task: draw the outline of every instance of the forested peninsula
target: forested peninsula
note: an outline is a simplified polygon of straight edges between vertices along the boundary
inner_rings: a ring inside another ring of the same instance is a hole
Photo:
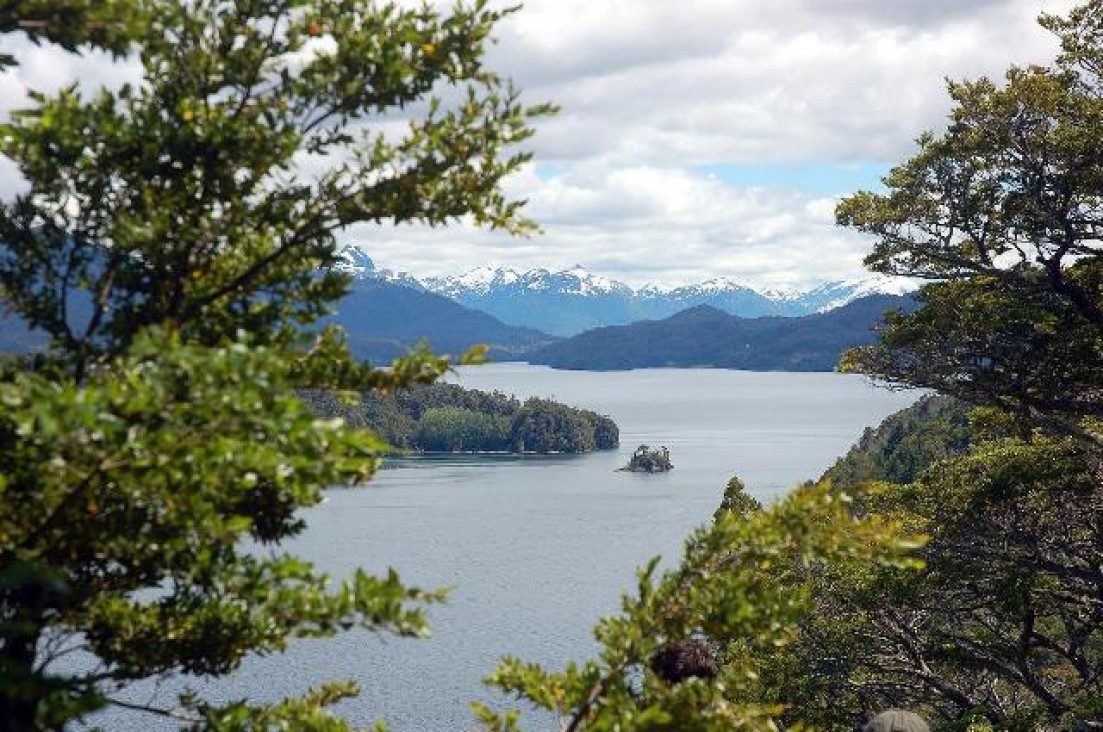
[[[349,405],[333,392],[318,390],[302,391],[299,396],[319,416],[344,418],[351,427],[371,429],[396,450],[429,453],[505,452],[512,453],[580,453],[616,448],[619,444],[619,428],[611,418],[592,411],[571,407],[549,399],[531,398],[524,401],[498,391],[490,392],[468,389],[450,383],[434,383],[384,395],[376,391],[362,393],[359,403]]]

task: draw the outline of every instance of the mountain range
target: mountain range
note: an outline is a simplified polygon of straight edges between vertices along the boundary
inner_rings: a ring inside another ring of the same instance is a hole
[[[560,272],[537,270],[525,273],[483,269],[457,277],[423,281],[377,269],[365,254],[344,264],[355,277],[350,291],[326,321],[343,325],[355,355],[384,364],[424,339],[436,352],[458,354],[476,343],[489,344],[491,359],[524,360],[560,368],[603,369],[698,365],[759,370],[831,370],[843,349],[873,340],[872,328],[889,307],[909,307],[915,300],[897,295],[873,294],[887,285],[877,280],[829,285],[804,293],[761,293],[728,280],[716,280],[689,287],[636,289],[577,268]],[[19,318],[0,311],[0,351],[16,353],[39,349],[46,345],[43,333],[29,330]],[[539,328],[516,326],[481,309],[461,302],[498,302],[502,309],[535,323]],[[567,332],[593,323],[630,319],[631,325],[598,327],[565,339],[547,331]],[[824,309],[823,314],[781,316],[815,308]]]
[[[695,306],[663,320],[638,322],[628,325],[597,328],[568,339],[549,344],[525,355],[528,362],[561,369],[606,370],[665,367],[709,367],[761,371],[832,371],[844,350],[872,343],[877,339],[876,330],[886,311],[893,309],[911,310],[918,304],[913,298],[894,295],[869,295],[828,311],[800,317],[778,317],[740,318],[708,305]]]
[[[807,291],[760,291],[732,279],[718,278],[696,284],[669,288],[646,286],[638,288],[595,274],[578,265],[562,271],[535,269],[523,272],[507,268],[481,267],[456,276],[419,278],[391,270],[376,268],[370,258],[357,250],[347,250],[348,270],[361,279],[380,279],[439,294],[461,304],[489,314],[510,325],[533,328],[558,336],[571,336],[591,328],[664,318],[702,304],[745,319],[766,316],[796,317],[826,311],[870,295],[902,295],[916,288],[910,281],[882,276],[829,283]]]
[[[490,358],[498,360],[521,360],[523,353],[557,340],[538,330],[507,325],[491,315],[466,307],[447,298],[419,288],[385,280],[368,278],[354,281],[351,290],[338,305],[335,314],[325,320],[341,325],[346,332],[352,354],[375,363],[388,363],[421,341],[425,341],[436,353],[459,354],[476,344],[488,344]]]

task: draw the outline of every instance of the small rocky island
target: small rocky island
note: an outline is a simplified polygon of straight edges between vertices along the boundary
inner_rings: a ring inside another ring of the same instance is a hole
[[[645,444],[637,447],[627,465],[619,470],[633,472],[645,472],[650,473],[671,471],[673,467],[667,447],[652,448]]]

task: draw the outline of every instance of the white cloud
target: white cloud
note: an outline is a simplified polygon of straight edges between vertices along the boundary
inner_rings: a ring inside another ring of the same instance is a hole
[[[584,265],[638,284],[651,279],[670,283],[712,276],[736,276],[761,285],[803,284],[857,274],[868,242],[832,226],[833,201],[801,180],[752,179],[755,167],[782,166],[843,170],[847,165],[886,166],[907,156],[919,132],[940,126],[949,106],[943,80],[1002,74],[1010,63],[1049,62],[1057,48],[1052,38],[1033,21],[1040,12],[1066,12],[1072,0],[588,0],[527,0],[525,7],[502,24],[488,62],[514,78],[530,101],[552,100],[563,106],[559,117],[540,123],[532,146],[542,167],[528,169],[508,186],[531,201],[528,211],[547,231],[543,237],[521,241],[464,227],[435,232],[412,226],[378,231],[359,226],[346,239],[363,243],[380,263],[422,274],[453,272],[490,262],[519,267]],[[3,41],[21,57],[21,67],[0,76],[0,117],[25,103],[28,88],[53,89],[77,79],[89,88],[135,78],[134,67],[97,54],[78,57],[8,38]],[[753,172],[738,185],[708,176],[717,166],[741,166]],[[19,180],[10,165],[0,164],[0,195],[10,195]],[[391,116],[383,125],[392,130],[401,120]],[[846,177],[831,192],[849,190]],[[438,0],[445,11],[452,0]]]
[[[813,197],[797,191],[734,186],[676,168],[625,167],[596,162],[578,166],[544,181],[530,168],[513,183],[516,191],[529,197],[529,214],[539,221],[554,222],[539,239],[519,240],[462,227],[440,231],[357,228],[350,233],[350,239],[370,251],[379,264],[424,274],[455,274],[457,262],[514,266],[564,268],[579,262],[599,272],[638,285],[648,282],[683,283],[729,275],[760,286],[806,285],[826,279],[842,279],[860,274],[857,266],[866,245],[859,237],[833,227],[833,200]]]
[[[775,0],[767,4],[751,0],[532,0],[504,25],[491,61],[514,77],[531,100],[554,100],[563,106],[558,118],[541,123],[534,145],[538,160],[551,163],[556,175],[543,180],[530,173],[517,186],[531,201],[528,211],[547,231],[542,240],[517,242],[462,229],[439,234],[407,229],[399,232],[354,233],[382,263],[421,273],[440,273],[491,262],[517,267],[564,267],[576,262],[637,284],[650,279],[670,283],[721,275],[766,285],[805,284],[858,275],[870,242],[833,226],[834,200],[790,185],[751,187],[728,185],[699,171],[700,166],[891,164],[907,157],[919,132],[940,126],[949,107],[944,80],[1001,75],[1010,63],[1048,62],[1057,50],[1054,40],[1034,22],[1040,11],[1063,12],[1074,4],[1065,0]]]

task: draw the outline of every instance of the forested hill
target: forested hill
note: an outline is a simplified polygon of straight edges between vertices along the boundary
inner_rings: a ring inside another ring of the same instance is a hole
[[[546,399],[531,398],[523,402],[507,394],[466,389],[454,384],[436,383],[415,387],[384,396],[377,392],[364,392],[359,405],[347,406],[330,392],[310,391],[299,394],[315,413],[327,417],[341,417],[354,426],[370,428],[396,449],[423,452],[579,453],[616,448],[619,443],[619,428],[611,418],[588,410],[579,409]]]
[[[875,428],[868,428],[858,442],[824,474],[823,479],[829,479],[837,486],[847,488],[869,481],[888,481],[901,484],[913,482],[921,471],[935,462],[964,452],[969,448],[972,438],[969,420],[970,407],[961,401],[942,395],[928,395],[910,407],[891,415]]]
[[[860,299],[825,313],[797,318],[770,317],[746,319],[730,315],[711,306],[694,307],[663,320],[638,322],[630,325],[598,328],[531,352],[526,357],[529,362],[563,369],[606,370],[658,367],[711,367],[766,371],[832,371],[842,353],[849,348],[874,342],[876,335],[874,330],[886,311],[896,308],[907,310],[914,308],[914,299],[904,296],[876,295]]]
[[[356,356],[378,362],[388,362],[424,339],[438,353],[458,354],[477,344],[489,344],[491,358],[516,359],[521,352],[553,342],[554,338],[536,330],[506,325],[491,315],[468,308],[439,295],[402,285],[379,280],[358,280],[347,296],[340,301],[337,313],[329,320],[343,326],[347,332],[351,349]]]

